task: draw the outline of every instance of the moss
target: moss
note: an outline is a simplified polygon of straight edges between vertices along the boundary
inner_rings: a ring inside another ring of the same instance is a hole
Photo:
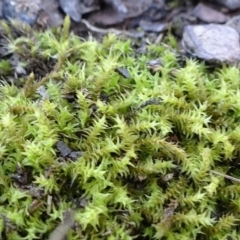
[[[40,32],[23,31],[15,25],[8,26],[4,23],[5,31],[3,35],[8,38],[5,46],[9,53],[17,57],[26,67],[27,77],[14,78],[14,70],[4,63],[0,66],[8,71],[0,87],[0,157],[1,161],[0,176],[0,230],[3,238],[10,239],[46,239],[63,218],[63,212],[70,208],[75,210],[75,226],[67,233],[70,239],[239,239],[240,188],[238,183],[213,174],[213,170],[239,178],[240,128],[240,97],[239,68],[223,66],[213,69],[201,62],[188,58],[183,65],[177,52],[166,44],[148,46],[147,52],[140,54],[136,53],[130,40],[108,34],[101,44],[92,39],[86,41],[68,32],[69,23],[66,19],[63,29],[56,29]],[[160,70],[154,72],[147,67],[147,61],[161,57],[162,66]],[[116,68],[127,69],[131,77],[123,77]],[[75,158],[63,153],[66,149],[75,153],[81,153]],[[59,141],[64,142],[65,150],[57,147]],[[170,45],[174,45],[172,36]]]

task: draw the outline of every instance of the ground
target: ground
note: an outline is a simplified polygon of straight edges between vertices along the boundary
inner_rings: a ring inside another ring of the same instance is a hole
[[[0,90],[0,156],[1,160],[0,177],[0,210],[1,214],[0,227],[2,239],[64,239],[65,235],[69,239],[238,239],[240,206],[239,199],[239,168],[240,132],[239,69],[235,66],[215,66],[189,57],[179,51],[177,38],[170,33],[163,38],[160,43],[143,45],[138,39],[130,39],[125,35],[108,34],[103,37],[101,42],[93,39],[82,39],[70,32],[70,19],[66,17],[62,28],[37,31],[26,25],[16,22],[10,23],[2,22],[1,41],[3,51],[0,66],[2,80]]]

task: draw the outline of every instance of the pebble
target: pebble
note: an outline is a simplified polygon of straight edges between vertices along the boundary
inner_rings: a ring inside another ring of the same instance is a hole
[[[60,7],[62,8],[64,12],[70,16],[75,22],[80,22],[82,17],[81,11],[81,7],[80,2],[79,0],[73,0],[69,1],[65,0],[59,0]]]
[[[172,21],[172,27],[173,31],[177,36],[181,37],[183,33],[185,27],[189,25],[192,25],[197,23],[197,19],[196,17],[191,15],[188,13],[182,12],[184,13],[180,13],[175,16]]]
[[[27,0],[3,0],[2,7],[2,14],[4,19],[8,20],[13,19],[17,19],[21,21],[25,22],[30,25],[34,24],[36,21],[39,13],[41,9],[41,0],[33,0],[35,1]]]
[[[204,25],[190,25],[185,27],[183,33],[182,44],[185,51],[191,55],[200,59],[212,62],[221,63],[227,63],[232,64],[239,63],[240,59],[240,54],[239,35],[237,31],[231,27],[226,25],[214,24],[208,24]]]
[[[139,25],[144,31],[151,32],[158,32],[156,33],[162,32],[166,30],[167,30],[168,25],[167,23],[155,22],[145,20],[141,20],[139,24]]]
[[[240,15],[237,16],[233,17],[226,23],[226,24],[231,27],[234,28],[240,35]]]
[[[240,8],[240,0],[219,0],[215,1],[222,5],[226,7],[231,10],[236,10]]]
[[[203,21],[207,23],[224,23],[227,21],[227,17],[221,12],[214,9],[210,7],[209,6],[202,3],[200,3],[193,9],[192,14],[192,15]]]
[[[121,0],[105,0],[103,1],[110,5],[119,12],[126,13],[128,12],[128,10]]]

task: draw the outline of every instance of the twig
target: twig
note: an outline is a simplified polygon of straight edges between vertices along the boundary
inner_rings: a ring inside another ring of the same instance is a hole
[[[158,43],[159,45],[162,40],[163,38],[163,33],[160,33],[154,43],[157,45]]]
[[[50,235],[48,239],[49,240],[61,240],[65,239],[66,236],[68,231],[74,224],[74,218],[75,212],[70,209],[66,211],[65,214],[63,221],[63,223],[57,226],[54,230]]]
[[[147,106],[152,105],[159,105],[161,103],[161,99],[157,98],[159,99],[155,98],[151,98],[153,99],[150,99],[146,101],[141,104],[136,108],[135,107],[135,111],[137,111]]]
[[[113,33],[117,35],[124,35],[128,36],[132,38],[142,38],[144,36],[144,32],[136,32],[124,31],[112,28],[104,29],[96,27],[90,24],[87,20],[83,19],[80,21],[85,24],[87,28],[91,31],[100,33],[104,34]]]
[[[209,171],[212,173],[218,175],[230,180],[240,183],[240,179],[238,179],[234,177],[232,177],[228,175],[222,173],[212,170]]]

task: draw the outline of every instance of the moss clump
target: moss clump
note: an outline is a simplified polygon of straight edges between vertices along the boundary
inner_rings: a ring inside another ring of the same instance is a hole
[[[5,46],[9,52],[18,58],[21,65],[25,67],[28,76],[14,79],[14,69],[6,67],[11,70],[2,82],[0,89],[0,156],[1,160],[0,175],[0,229],[3,239],[46,239],[63,218],[63,212],[69,208],[75,209],[75,224],[68,234],[69,239],[239,239],[240,187],[238,183],[213,174],[212,170],[239,178],[240,128],[240,70],[234,67],[223,67],[213,70],[208,68],[202,63],[190,59],[182,66],[175,51],[163,44],[158,46],[149,46],[145,54],[137,54],[133,49],[130,40],[119,39],[112,35],[106,36],[101,44],[93,40],[84,41],[68,32],[69,23],[66,19],[64,28],[38,33],[25,32],[19,37],[11,30],[4,25],[6,34],[9,40]],[[161,71],[153,72],[147,68],[147,61],[160,56],[162,61]],[[115,68],[127,68],[131,77],[123,77]]]

